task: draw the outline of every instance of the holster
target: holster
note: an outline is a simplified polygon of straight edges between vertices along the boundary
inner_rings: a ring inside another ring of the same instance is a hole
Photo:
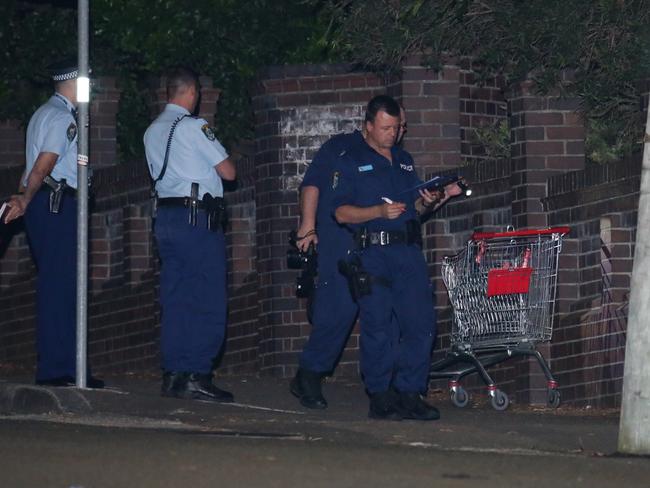
[[[390,288],[391,284],[390,280],[382,277],[374,277],[363,269],[361,261],[357,255],[353,255],[349,261],[342,259],[338,261],[338,267],[339,271],[347,280],[351,296],[356,303],[361,297],[372,294],[373,283],[382,286]]]
[[[49,201],[49,209],[50,213],[57,214],[59,213],[64,195],[65,190],[70,187],[68,186],[65,178],[61,178],[58,182],[49,175],[44,178],[43,183],[48,186],[50,190]]]
[[[197,222],[198,206],[198,196],[199,184],[194,181],[191,185],[191,190],[189,206],[189,221],[190,225],[195,226]]]
[[[225,201],[222,197],[212,197],[209,193],[205,193],[202,199],[203,207],[205,210],[207,217],[207,229],[216,232],[220,229],[225,229],[227,221],[227,217]]]

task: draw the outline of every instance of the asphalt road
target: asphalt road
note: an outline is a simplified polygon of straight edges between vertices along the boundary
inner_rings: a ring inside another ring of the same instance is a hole
[[[91,421],[105,426],[81,425],[78,417],[33,416],[11,416],[0,419],[0,486],[4,488],[33,487],[90,488],[111,487],[367,487],[581,487],[650,487],[650,459],[511,449],[472,448],[471,444],[445,448],[428,443],[402,442],[397,438],[379,440],[373,436],[350,431],[337,435],[316,436],[304,433],[300,426],[278,432],[266,432],[260,429],[210,430],[153,420],[120,427],[125,424],[108,417]]]

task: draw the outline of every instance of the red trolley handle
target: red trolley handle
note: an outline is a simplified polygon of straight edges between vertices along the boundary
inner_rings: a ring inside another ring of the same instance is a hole
[[[471,239],[477,241],[488,239],[533,236],[557,234],[565,235],[570,232],[570,228],[567,226],[558,227],[545,229],[534,229],[517,231],[501,232],[477,232],[473,233]]]

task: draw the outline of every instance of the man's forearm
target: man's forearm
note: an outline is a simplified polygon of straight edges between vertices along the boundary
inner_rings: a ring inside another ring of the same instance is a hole
[[[341,224],[359,224],[382,217],[382,205],[376,205],[368,207],[360,207],[349,205],[344,205],[337,208],[335,214],[336,220]]]
[[[30,202],[36,192],[39,190],[43,183],[44,178],[50,174],[54,167],[58,158],[58,155],[54,153],[40,153],[29,175],[26,186],[25,185],[24,196],[26,202]]]
[[[306,186],[302,188],[300,199],[300,209],[301,213],[300,218],[300,228],[305,230],[305,232],[316,228],[316,215],[318,206],[319,190],[317,186]]]
[[[435,204],[429,205],[425,205],[424,201],[425,200],[421,197],[417,199],[414,205],[417,212],[422,215],[428,213],[434,212],[444,205],[450,198],[449,196],[445,195],[446,196],[439,200]]]

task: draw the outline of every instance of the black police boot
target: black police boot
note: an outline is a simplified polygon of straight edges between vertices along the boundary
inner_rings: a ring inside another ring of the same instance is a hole
[[[290,392],[299,399],[302,406],[311,409],[325,409],[328,405],[326,400],[322,394],[322,387],[321,383],[323,375],[320,373],[307,370],[300,368],[290,383]]]
[[[401,392],[399,394],[397,408],[404,419],[410,419],[427,421],[436,420],[440,418],[439,410],[435,407],[429,404],[423,399],[419,393],[409,393]]]
[[[184,398],[211,401],[225,403],[229,403],[234,401],[233,393],[217,388],[212,382],[212,374],[190,373],[184,386],[180,391],[180,396]]]
[[[388,390],[388,391],[375,393],[370,395],[370,403],[368,416],[374,419],[391,420],[402,421],[402,416],[398,409],[398,405],[399,399],[396,393],[392,390]]]
[[[161,396],[168,397],[181,397],[190,374],[185,372],[165,371],[163,375],[161,389]]]

